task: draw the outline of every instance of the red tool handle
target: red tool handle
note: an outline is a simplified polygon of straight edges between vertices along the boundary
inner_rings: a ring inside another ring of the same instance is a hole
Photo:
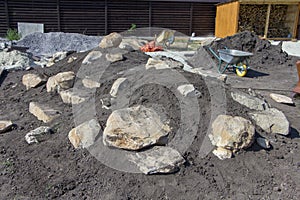
[[[299,59],[296,63],[298,74],[298,81],[297,85],[294,89],[293,91],[296,93],[300,94],[300,61]]]

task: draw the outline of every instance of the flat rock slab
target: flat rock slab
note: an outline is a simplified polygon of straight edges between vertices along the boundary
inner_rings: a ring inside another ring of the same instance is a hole
[[[75,79],[75,73],[71,71],[67,71],[69,72],[63,72],[56,74],[56,75],[49,78],[46,85],[47,91],[48,92],[52,92],[61,90],[65,90],[73,87]]]
[[[13,125],[12,121],[0,121],[0,134],[3,133],[4,133],[12,129]]]
[[[166,142],[166,138],[170,130],[169,126],[161,121],[160,117],[154,110],[147,108],[143,106],[137,106],[128,108],[116,110],[112,112],[107,121],[106,127],[103,134],[103,143],[108,146],[112,146],[118,148],[130,150],[137,150],[157,144],[162,144]]]
[[[45,123],[51,122],[54,119],[60,116],[60,111],[53,109],[46,105],[43,105],[39,103],[35,102],[30,102],[29,107],[29,112],[38,118],[38,120],[40,120],[44,122]]]
[[[138,166],[139,170],[145,174],[158,174],[156,173],[162,174],[173,173],[179,170],[180,165],[184,164],[186,160],[182,157],[178,151],[172,148],[168,147],[161,146],[157,146],[143,152],[137,153],[134,155],[129,155],[129,160],[134,163]]]
[[[85,98],[83,97],[79,94],[73,91],[73,89],[70,89],[62,91],[59,93],[63,102],[67,104],[79,104],[85,101]]]
[[[163,69],[170,69],[170,66],[164,61],[158,59],[150,58],[149,58],[145,66],[146,69],[154,68],[158,70]]]
[[[283,112],[279,111],[279,110],[274,108],[270,108],[270,109],[264,111],[260,111],[249,113],[250,117],[255,121],[258,126],[262,128],[265,132],[270,133],[275,133],[283,135],[287,135],[289,134],[290,128],[289,122]]]
[[[180,94],[186,97],[191,96],[197,97],[201,96],[201,93],[195,89],[195,87],[191,84],[186,84],[178,86],[177,90],[181,93]]]
[[[52,133],[50,132],[52,131],[50,127],[44,126],[40,126],[42,127],[39,127],[31,131],[25,135],[25,139],[28,144],[39,143],[39,139],[41,135],[46,134]]]
[[[233,100],[249,108],[249,109],[261,111],[265,110],[269,108],[270,108],[269,104],[265,101],[259,98],[255,97],[243,92],[237,91],[239,92],[235,91],[237,92],[232,92],[231,95],[233,99]]]
[[[129,82],[127,78],[118,78],[113,84],[111,89],[110,91],[110,95],[113,97],[117,97],[117,93],[118,94],[120,90],[124,89],[128,84]]]
[[[277,94],[271,93],[270,96],[273,100],[279,103],[286,104],[294,105],[294,103],[292,99],[293,98],[288,97],[284,95]]]
[[[68,137],[72,145],[76,148],[86,148],[94,144],[95,141],[97,136],[98,135],[101,128],[100,125],[97,120],[93,119],[90,120],[81,124],[74,128],[69,132]]]
[[[123,60],[124,58],[122,54],[120,53],[109,53],[111,54],[106,54],[106,57],[107,61],[111,62],[111,63]]]
[[[88,78],[84,78],[82,81],[83,86],[90,89],[97,88],[98,88],[102,85],[100,83],[92,80]]]

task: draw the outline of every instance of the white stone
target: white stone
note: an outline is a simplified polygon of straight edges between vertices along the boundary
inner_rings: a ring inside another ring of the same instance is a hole
[[[233,99],[233,100],[249,108],[249,109],[262,111],[270,108],[269,104],[265,101],[259,98],[253,96],[243,92],[238,91],[240,92],[232,92],[231,95]]]
[[[69,72],[63,72],[59,73],[54,76],[48,78],[47,85],[46,83],[47,92],[52,92],[56,91],[65,90],[73,87],[75,79],[75,73],[71,71],[67,71]]]
[[[191,84],[186,84],[178,86],[177,90],[181,93],[180,94],[186,97],[189,96],[194,96],[198,97],[201,96],[201,93],[195,89],[193,85]]]
[[[164,61],[157,59],[149,58],[145,66],[145,67],[147,70],[151,68],[154,68],[158,70],[163,69],[170,69],[170,66]]]
[[[108,35],[104,36],[99,45],[100,48],[107,48],[118,47],[122,41],[122,36],[119,34],[115,32],[113,32]]]
[[[224,148],[222,147],[216,147],[218,148],[212,151],[214,152],[211,152],[221,160],[228,159],[232,157],[232,151]]]
[[[4,133],[12,129],[13,125],[12,121],[0,121],[0,133]]]
[[[279,111],[279,110],[274,108],[270,108],[270,109],[264,111],[256,112],[249,113],[250,117],[257,123],[255,124],[262,128],[265,132],[270,133],[275,133],[283,135],[288,135],[290,130],[290,127],[289,122],[283,112]]]
[[[79,104],[85,101],[85,98],[76,93],[71,89],[68,90],[60,91],[60,93],[59,93],[63,102],[67,104]]]
[[[25,74],[24,76],[23,74],[22,81],[23,85],[25,85],[27,90],[31,88],[33,88],[37,87],[46,82],[46,79],[45,78],[40,76],[41,75],[33,74]]]
[[[115,54],[109,53],[111,54],[106,54],[106,58],[108,61],[113,63],[114,62],[120,61],[123,60],[123,55],[120,53],[113,53]]]
[[[126,108],[113,111],[107,120],[106,127],[103,134],[103,141],[105,145],[123,149],[132,150],[138,150],[150,146],[157,144],[162,144],[166,142],[167,135],[170,131],[168,124],[162,122],[158,114],[154,110],[147,108],[143,106],[137,106],[135,107]]]
[[[169,147],[160,146],[156,146],[146,151],[137,153],[134,155],[129,155],[129,160],[134,163],[138,166],[139,170],[145,174],[155,174],[159,173],[164,174],[169,173],[173,173],[179,170],[179,167],[185,163],[185,159],[182,157],[178,151]]]
[[[84,78],[82,81],[83,86],[90,89],[97,88],[98,88],[102,85],[101,84],[88,78]]]
[[[96,119],[92,119],[89,121],[85,122],[74,128],[69,132],[68,137],[72,145],[76,148],[87,148],[92,145],[93,145],[99,132],[101,129],[100,125],[99,124]]]
[[[121,43],[120,42],[119,48],[123,49],[127,49],[131,48],[133,50],[139,50],[140,48],[141,47],[147,43],[149,42],[145,40],[139,40],[135,38],[124,38]]]
[[[45,105],[40,104],[36,102],[30,102],[29,107],[29,112],[38,118],[38,120],[40,120],[44,122],[45,123],[51,122],[53,119],[57,118],[60,114],[61,113],[57,110],[55,110]]]
[[[56,52],[55,55],[54,53],[52,57],[54,62],[57,62],[67,57],[67,52]]]
[[[212,133],[209,134],[209,137],[213,145],[224,148],[230,150],[237,151],[241,149],[244,149],[248,147],[253,143],[254,139],[255,132],[255,128],[250,121],[241,117],[237,116],[233,117],[234,116],[224,115],[219,115],[212,124]]]
[[[101,58],[102,54],[100,51],[91,51],[84,59],[82,62],[82,64],[87,65],[87,64],[91,64],[91,62]]]
[[[40,127],[39,127],[31,131],[25,135],[25,139],[28,144],[39,143],[39,137],[44,134],[48,134],[51,133],[51,128],[46,126],[42,126]]]
[[[291,104],[293,105],[294,103],[292,99],[291,98],[284,95],[277,94],[271,93],[270,96],[273,100],[279,103],[287,104]]]
[[[117,97],[118,92],[123,89],[127,87],[125,86],[127,86],[129,82],[127,78],[118,78],[113,84],[111,89],[110,91],[110,95],[113,97]]]

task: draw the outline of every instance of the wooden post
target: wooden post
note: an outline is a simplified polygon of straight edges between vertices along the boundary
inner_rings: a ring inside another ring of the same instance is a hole
[[[268,6],[266,20],[265,28],[264,33],[264,38],[267,38],[269,24],[270,16],[271,8],[271,4],[268,4]]]
[[[193,3],[190,3],[190,12],[189,27],[189,35],[191,36],[193,29]]]
[[[107,35],[108,33],[108,7],[107,0],[105,0],[105,33],[103,34]]]
[[[61,23],[60,8],[60,0],[57,0],[57,27],[58,31],[61,31]]]
[[[5,0],[4,3],[5,9],[6,19],[7,29],[11,28],[10,27],[9,13],[8,10],[8,4],[7,0]]]
[[[295,14],[295,19],[293,29],[292,38],[295,39],[296,39],[297,35],[298,26],[299,20],[299,16],[300,4],[299,2],[297,12]]]

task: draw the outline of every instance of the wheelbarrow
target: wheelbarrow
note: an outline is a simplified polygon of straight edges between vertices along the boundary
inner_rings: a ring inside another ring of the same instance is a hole
[[[248,58],[253,55],[252,53],[233,49],[219,49],[218,51],[219,55],[210,47],[208,47],[208,49],[214,56],[218,61],[218,72],[222,74],[228,69],[233,68],[231,69],[235,70],[237,75],[241,77],[245,76],[247,74],[247,70],[250,68],[248,62]],[[222,63],[225,62],[225,64]]]

